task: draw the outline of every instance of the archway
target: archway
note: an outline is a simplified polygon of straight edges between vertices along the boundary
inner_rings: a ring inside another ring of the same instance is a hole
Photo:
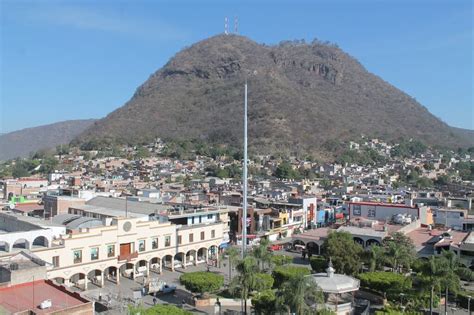
[[[186,254],[186,264],[189,265],[196,265],[197,261],[197,254],[196,250],[189,250]]]
[[[306,248],[309,254],[310,253],[312,255],[318,255],[319,253],[319,245],[314,242],[309,242],[306,244]]]
[[[53,278],[52,281],[59,285],[64,285],[65,283],[65,278],[61,277],[55,277],[57,278]]]
[[[10,249],[10,244],[4,241],[0,241],[0,251],[7,252],[8,252],[12,249]]]
[[[119,282],[117,267],[113,266],[111,266],[106,268],[105,267],[103,274],[104,279],[112,282],[117,283]]]
[[[364,246],[364,240],[359,237],[353,237],[354,242],[362,246],[363,248]]]
[[[161,259],[159,257],[155,257],[151,259],[149,263],[150,269],[150,271],[161,274]]]
[[[380,246],[380,242],[378,240],[372,239],[368,239],[366,242],[366,247],[371,247],[373,245]]]
[[[200,248],[197,253],[197,263],[202,263],[206,262],[207,258],[207,248]]]
[[[126,263],[121,266],[120,265],[119,272],[121,276],[131,279],[132,280],[133,280],[135,275],[134,268],[134,264],[132,263]]]
[[[89,271],[87,275],[87,280],[93,284],[98,287],[103,287],[104,285],[104,279],[102,275],[102,271],[100,270],[95,269],[90,271]]]
[[[136,272],[136,277],[141,276],[148,276],[148,262],[145,260],[139,260],[135,266]]]
[[[162,261],[163,263],[163,267],[164,267],[171,270],[173,268],[172,266],[173,260],[173,256],[169,255],[167,255],[163,257]]]
[[[34,239],[32,244],[34,248],[35,246],[42,247],[48,247],[49,241],[48,243],[48,239],[44,236],[39,236]]]
[[[212,245],[208,250],[208,258],[213,259],[217,259],[218,249],[218,247],[214,245]]]
[[[13,244],[12,248],[15,249],[30,249],[30,243],[25,239],[17,239]]]
[[[76,273],[70,277],[70,282],[71,286],[73,286],[81,290],[87,290],[87,286],[86,275],[83,273]]]
[[[181,252],[179,253],[178,253],[174,256],[174,260],[173,264],[174,268],[183,268],[184,266],[183,261],[185,253]]]

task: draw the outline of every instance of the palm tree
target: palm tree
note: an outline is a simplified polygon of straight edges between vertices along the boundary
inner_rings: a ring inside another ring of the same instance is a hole
[[[264,238],[262,238],[258,246],[254,248],[252,252],[252,256],[256,258],[259,264],[259,268],[262,272],[266,263],[269,263],[273,254],[267,250],[270,243],[268,239]]]
[[[248,256],[241,260],[237,263],[236,268],[239,274],[231,281],[230,291],[234,293],[237,292],[237,288],[240,291],[241,297],[244,301],[244,314],[247,314],[247,300],[249,297],[251,291],[256,285],[256,275],[259,271],[258,264],[257,260],[252,256]]]
[[[433,297],[435,288],[440,288],[440,283],[445,271],[442,261],[438,257],[431,256],[427,262],[424,265],[422,269],[422,273],[426,278],[428,283],[427,284],[430,289],[430,314],[434,313],[433,312]]]
[[[325,301],[321,290],[319,290],[316,284],[313,280],[311,276],[299,275],[291,278],[283,284],[278,293],[279,297],[277,302],[280,307],[285,307],[289,313],[292,312],[298,315],[303,314],[307,311],[309,311],[313,305],[322,303]]]
[[[229,247],[226,251],[227,257],[228,255],[229,271],[229,284],[231,283],[232,279],[232,268],[237,262],[239,258],[240,254],[240,253],[237,248],[233,247]]]
[[[370,272],[373,272],[377,270],[380,270],[385,256],[385,251],[383,247],[379,246],[371,246],[371,247],[367,254],[368,255],[369,269]]]

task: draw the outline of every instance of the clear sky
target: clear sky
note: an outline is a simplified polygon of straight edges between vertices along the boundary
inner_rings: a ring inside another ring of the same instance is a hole
[[[6,132],[63,120],[101,117],[124,104],[132,95],[137,87],[179,50],[207,37],[223,32],[225,15],[232,19],[238,15],[239,33],[262,43],[271,44],[290,39],[319,39],[334,42],[357,59],[369,70],[414,97],[442,120],[454,126],[474,129],[473,74],[473,5],[471,0],[394,0],[258,1],[227,0],[211,1],[118,1],[40,1],[0,0],[1,55],[0,60],[0,132]]]

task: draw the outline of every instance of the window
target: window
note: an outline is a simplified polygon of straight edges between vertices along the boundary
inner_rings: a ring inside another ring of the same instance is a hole
[[[141,252],[145,251],[145,240],[139,240],[138,243],[138,248],[139,252]]]
[[[203,230],[200,235],[201,235],[201,240],[204,240],[205,238],[205,233]]]
[[[368,217],[376,217],[376,210],[374,209],[369,209],[368,212]]]
[[[52,259],[52,263],[55,268],[58,267],[59,267],[59,256],[53,256]]]
[[[107,257],[114,257],[115,255],[115,245],[108,245],[107,248]]]
[[[215,238],[215,230],[211,230],[211,238]]]
[[[213,216],[212,214],[208,214],[207,217],[208,220],[210,220],[214,217]]]
[[[354,205],[353,208],[353,215],[356,216],[361,216],[361,206],[359,205]]]
[[[91,248],[90,250],[90,254],[91,260],[98,260],[99,258],[99,250],[96,246],[95,248]]]
[[[171,246],[171,236],[165,236],[165,247],[167,247]]]
[[[178,244],[181,244],[182,242],[182,237],[180,234],[178,237]]]
[[[193,239],[193,233],[190,233],[189,236],[189,241],[191,244],[194,240]]]
[[[73,262],[76,263],[81,263],[82,261],[82,250],[74,250],[73,255]]]
[[[153,238],[152,241],[152,249],[158,249],[158,238]]]

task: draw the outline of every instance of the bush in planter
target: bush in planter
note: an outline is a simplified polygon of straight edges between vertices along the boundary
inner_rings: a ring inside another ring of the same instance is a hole
[[[328,266],[328,264],[325,257],[321,256],[312,256],[310,259],[310,263],[313,271],[314,271],[317,273],[321,273],[325,272],[325,271]]]
[[[265,290],[258,293],[252,298],[251,302],[256,314],[259,315],[271,315],[276,313],[276,296],[274,291],[270,289],[266,290]]]
[[[206,293],[212,293],[217,291],[223,286],[224,282],[224,276],[209,272],[192,272],[190,273],[186,273],[180,276],[180,283],[185,286],[186,289],[194,293],[199,293],[201,294]]]
[[[310,274],[310,270],[308,268],[304,267],[293,266],[289,265],[284,265],[286,266],[280,266],[275,268],[272,273],[272,277],[274,278],[274,287],[279,288],[284,282],[289,280],[293,277],[295,277],[299,275],[308,275]]]
[[[272,263],[276,266],[281,266],[290,264],[293,260],[294,259],[290,256],[286,255],[273,255],[271,259]]]
[[[253,290],[258,291],[262,291],[270,289],[273,287],[274,281],[273,277],[269,274],[263,273],[258,273],[255,275],[256,279],[255,279],[256,284]]]

